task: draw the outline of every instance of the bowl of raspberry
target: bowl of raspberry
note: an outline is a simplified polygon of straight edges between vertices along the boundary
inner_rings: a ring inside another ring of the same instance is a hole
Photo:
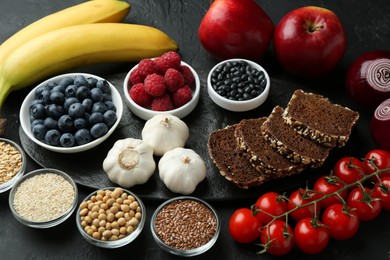
[[[26,97],[22,104],[19,116],[21,126],[26,135],[35,143],[40,146],[51,151],[61,153],[76,153],[85,151],[94,148],[107,139],[116,129],[121,119],[123,111],[123,106],[122,99],[118,90],[109,82],[103,78],[91,74],[83,73],[69,73],[56,76],[45,81],[36,86]]]
[[[182,61],[180,56],[177,52],[169,51],[158,57],[154,58],[144,58],[128,72],[124,80],[123,89],[127,106],[133,114],[142,119],[147,120],[158,114],[170,114],[182,118],[191,113],[198,103],[200,94],[200,82],[199,77],[195,70],[188,64]]]
[[[265,69],[258,64],[249,60],[243,59],[229,59],[216,64],[209,72],[207,80],[207,88],[210,98],[219,106],[227,110],[235,112],[242,112],[251,110],[256,108],[263,104],[268,97],[270,89],[270,79],[268,74]]]

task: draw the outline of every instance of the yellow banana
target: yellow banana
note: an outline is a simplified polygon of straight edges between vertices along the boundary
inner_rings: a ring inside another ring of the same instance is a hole
[[[96,0],[86,2],[70,7],[47,16],[36,21],[17,32],[1,44],[0,49],[0,64],[2,64],[7,56],[13,51],[26,42],[38,36],[53,30],[69,26],[80,24],[98,23],[117,22],[121,22],[126,17],[130,10],[130,6],[128,3],[121,1],[106,1]]]
[[[98,23],[92,24],[78,25],[67,27],[46,33],[33,39],[21,46],[15,51],[9,55],[3,66],[2,74],[0,76],[0,109],[9,92],[29,86],[45,78],[60,72],[87,65],[100,63],[117,62],[133,62],[141,60],[143,58],[149,58],[159,56],[168,51],[177,51],[178,49],[176,42],[163,32],[155,28],[148,26],[132,24],[114,23]]]

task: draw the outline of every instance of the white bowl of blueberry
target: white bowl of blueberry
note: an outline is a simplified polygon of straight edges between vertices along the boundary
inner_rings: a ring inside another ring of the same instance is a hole
[[[121,97],[117,89],[108,81],[100,77],[91,74],[83,73],[68,73],[51,78],[41,83],[37,86],[27,95],[22,104],[20,112],[20,120],[21,126],[27,136],[34,142],[42,147],[54,152],[65,153],[75,153],[88,150],[98,145],[107,139],[111,135],[118,125],[121,119],[123,111],[123,105]]]
[[[207,83],[208,94],[213,101],[219,106],[227,110],[237,112],[249,111],[258,107],[265,102],[268,97],[270,89],[270,79],[268,74],[265,69],[258,64],[252,61],[244,59],[228,59],[230,60],[225,60],[215,65],[208,74]]]

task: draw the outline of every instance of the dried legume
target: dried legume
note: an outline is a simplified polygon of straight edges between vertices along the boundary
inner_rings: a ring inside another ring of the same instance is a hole
[[[49,221],[57,218],[64,214],[73,204],[75,197],[75,191],[70,182],[58,174],[54,173],[43,173],[29,178],[22,182],[16,189],[13,200],[13,205],[17,213],[23,218],[30,221],[37,222]]]
[[[2,184],[12,179],[20,170],[23,164],[22,157],[21,153],[13,146],[5,142],[1,141],[0,142],[0,184]]]
[[[121,239],[129,235],[137,228],[142,217],[142,210],[139,204],[133,195],[128,194],[121,188],[115,188],[113,191],[109,190],[98,190],[95,196],[91,196],[89,200],[85,201],[80,204],[80,217],[81,225],[84,229],[86,233],[96,239],[105,241],[109,241]]]
[[[211,240],[216,233],[217,223],[216,217],[213,213],[207,206],[200,202],[192,200],[176,200],[166,205],[157,213],[155,223],[155,230],[158,237],[167,245],[173,248],[184,250],[197,248],[202,246]]]

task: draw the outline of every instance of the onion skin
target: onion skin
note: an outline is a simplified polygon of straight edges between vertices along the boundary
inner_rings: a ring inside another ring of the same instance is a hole
[[[390,51],[380,50],[376,50],[367,52],[355,59],[348,69],[345,81],[347,93],[351,99],[360,105],[372,111],[383,101],[390,97]]]
[[[390,152],[390,98],[381,103],[376,109],[374,113],[370,123],[370,127],[371,135],[374,141],[378,146],[379,148]]]

